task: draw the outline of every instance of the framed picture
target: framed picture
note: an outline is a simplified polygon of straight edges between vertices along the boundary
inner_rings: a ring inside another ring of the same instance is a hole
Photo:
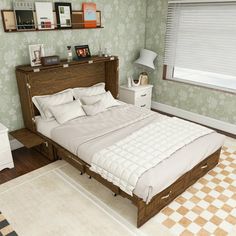
[[[35,2],[36,13],[38,25],[38,29],[43,30],[49,29],[53,29],[55,28],[54,23],[53,9],[52,4],[51,2]]]
[[[71,28],[72,26],[72,10],[71,3],[60,2],[56,2],[55,4],[55,8],[57,20],[58,28]]]
[[[82,4],[83,11],[84,17],[84,27],[87,28],[96,28],[97,24],[97,17],[96,8],[96,4],[91,2],[86,2]]]
[[[35,29],[35,25],[34,12],[33,14],[34,8],[34,3],[30,2],[20,1],[14,1],[13,4],[14,11],[15,17],[16,27],[18,31],[25,30],[33,30]]]
[[[44,57],[45,53],[44,52],[44,45],[42,44],[38,44],[34,45],[29,45],[30,62],[32,67],[37,66],[38,66],[42,65],[41,61],[41,57]]]
[[[82,59],[88,58],[91,57],[91,52],[90,54],[89,46],[87,45],[83,45],[79,46],[75,46],[75,50],[78,58],[79,60]]]

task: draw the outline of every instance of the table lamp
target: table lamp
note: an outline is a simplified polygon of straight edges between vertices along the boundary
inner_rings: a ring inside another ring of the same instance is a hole
[[[143,48],[140,52],[140,56],[134,63],[140,66],[144,71],[140,73],[139,79],[138,81],[138,85],[143,85],[148,84],[148,75],[147,71],[151,71],[155,70],[154,60],[156,59],[157,55],[156,53],[150,50],[144,49]]]

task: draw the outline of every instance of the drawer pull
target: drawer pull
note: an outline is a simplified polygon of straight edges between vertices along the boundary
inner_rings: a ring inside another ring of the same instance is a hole
[[[208,166],[208,164],[207,164],[203,166],[202,165],[201,169],[206,169]]]
[[[46,142],[48,141],[44,142],[45,146],[48,147],[48,142]]]
[[[172,191],[170,191],[168,195],[162,197],[161,200],[163,200],[169,198]]]
[[[141,107],[146,107],[146,103],[145,105],[141,105]]]
[[[140,96],[143,97],[147,96],[147,94],[143,94],[143,95]]]

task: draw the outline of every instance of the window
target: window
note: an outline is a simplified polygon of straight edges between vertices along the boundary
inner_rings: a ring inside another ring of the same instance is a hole
[[[204,1],[194,0],[196,2],[190,1],[170,1],[168,9],[167,26],[164,63],[166,72],[164,73],[167,80],[169,79],[191,83],[236,92],[236,1],[221,1],[213,0]]]

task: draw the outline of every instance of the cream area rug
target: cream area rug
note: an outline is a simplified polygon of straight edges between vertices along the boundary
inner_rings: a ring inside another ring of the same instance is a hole
[[[19,236],[73,236],[94,235],[109,236],[120,235],[124,236],[129,235],[174,236],[181,235],[185,236],[196,235],[202,236],[215,235],[223,236],[226,235],[236,236],[236,141],[232,139],[227,139],[221,155],[221,160],[218,166],[201,179],[149,221],[145,225],[138,229],[136,227],[136,208],[130,201],[119,196],[113,197],[111,191],[93,179],[88,179],[86,175],[80,176],[78,171],[70,165],[63,161],[58,161],[40,169],[6,183],[0,186],[0,210],[11,224],[12,228],[16,231]]]

